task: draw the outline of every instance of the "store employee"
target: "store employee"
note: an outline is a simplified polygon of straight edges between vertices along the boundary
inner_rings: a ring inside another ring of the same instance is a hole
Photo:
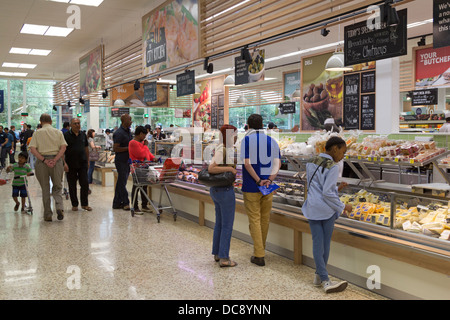
[[[446,112],[445,115],[446,122],[439,130],[440,133],[450,133],[450,112]]]

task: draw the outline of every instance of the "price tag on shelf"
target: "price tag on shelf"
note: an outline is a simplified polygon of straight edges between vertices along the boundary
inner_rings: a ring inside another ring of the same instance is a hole
[[[372,161],[372,157],[368,157],[368,161]]]
[[[358,160],[361,160],[361,156],[358,156]]]
[[[383,162],[384,162],[384,157],[380,157],[380,161]]]
[[[373,157],[373,161],[377,162],[375,161],[377,161],[377,157]]]
[[[349,156],[347,155],[346,154],[345,159],[349,159]]]
[[[414,164],[415,160],[414,162],[414,159],[410,159],[409,163],[410,162],[412,164]]]
[[[399,158],[395,158],[394,160],[397,164],[399,162]]]

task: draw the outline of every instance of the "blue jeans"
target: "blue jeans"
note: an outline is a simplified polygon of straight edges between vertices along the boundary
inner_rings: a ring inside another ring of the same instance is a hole
[[[210,194],[215,206],[216,219],[213,236],[212,254],[218,256],[223,259],[229,259],[230,244],[232,233],[235,214],[235,204],[236,200],[235,196],[234,187],[210,187]]]
[[[313,244],[313,255],[316,267],[316,272],[320,277],[321,281],[329,281],[328,273],[326,267],[328,260],[330,251],[330,247],[331,239],[334,228],[334,224],[336,217],[334,214],[330,219],[326,220],[308,220],[312,236]]]
[[[88,183],[91,184],[93,183],[93,172],[95,168],[95,161],[89,161],[88,178]]]

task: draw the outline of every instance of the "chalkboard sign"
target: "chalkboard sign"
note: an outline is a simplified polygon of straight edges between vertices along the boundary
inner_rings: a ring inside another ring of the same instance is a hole
[[[345,130],[359,129],[360,124],[359,120],[360,100],[360,73],[344,75],[344,89],[343,116],[344,116],[343,123]]]
[[[397,11],[399,18],[399,24],[395,27],[390,27],[384,22],[379,24],[375,24],[372,30],[367,26],[367,21],[365,21],[344,27],[345,35],[344,47],[345,65],[347,66],[384,59],[405,55],[407,54],[407,9]]]
[[[375,130],[375,94],[369,94],[365,95],[361,95],[361,130]]]
[[[218,97],[217,95],[213,95],[211,98],[211,129],[218,129]]]
[[[144,87],[144,99],[143,97],[144,102],[150,102],[157,101],[157,82],[152,82],[148,83],[145,83],[143,87]]]
[[[279,105],[279,109],[281,114],[295,114],[296,112],[296,103],[294,102],[288,102],[286,103],[282,103]]]
[[[247,63],[243,58],[242,60],[240,56],[236,57],[235,58],[235,85],[239,85],[249,83],[249,77],[248,66],[251,64]]]
[[[193,94],[195,93],[195,71],[186,71],[185,73],[177,75],[176,77],[177,87],[177,97]]]
[[[447,0],[434,0],[433,3],[433,48],[438,48],[445,47],[450,45],[450,2]]]
[[[414,106],[430,105],[434,105],[438,104],[438,89],[436,88],[437,89],[432,89],[420,90],[412,91],[411,105]]]
[[[125,114],[129,114],[130,112],[130,108],[111,108],[111,117],[120,117]]]
[[[371,72],[366,72],[361,74],[361,92],[362,94],[369,93],[374,93],[375,91],[375,71],[369,71]]]
[[[218,109],[218,128],[220,129],[224,124],[224,109],[223,107]]]

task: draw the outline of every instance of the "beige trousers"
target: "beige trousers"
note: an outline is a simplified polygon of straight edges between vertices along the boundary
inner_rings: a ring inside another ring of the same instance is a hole
[[[271,194],[264,196],[259,192],[255,193],[243,192],[244,200],[244,205],[249,221],[249,229],[254,245],[254,257],[265,257],[265,248],[268,232],[270,219],[270,215],[272,207],[273,194]]]
[[[64,171],[64,167],[63,160],[59,159],[53,168],[50,168],[40,160],[36,160],[35,169],[35,174],[38,181],[41,187],[42,193],[42,198],[44,209],[44,219],[50,219],[53,214],[51,207],[51,200],[50,196],[52,195],[55,201],[56,210],[63,210],[62,184],[62,180]],[[50,194],[50,179],[51,179],[53,186]]]

